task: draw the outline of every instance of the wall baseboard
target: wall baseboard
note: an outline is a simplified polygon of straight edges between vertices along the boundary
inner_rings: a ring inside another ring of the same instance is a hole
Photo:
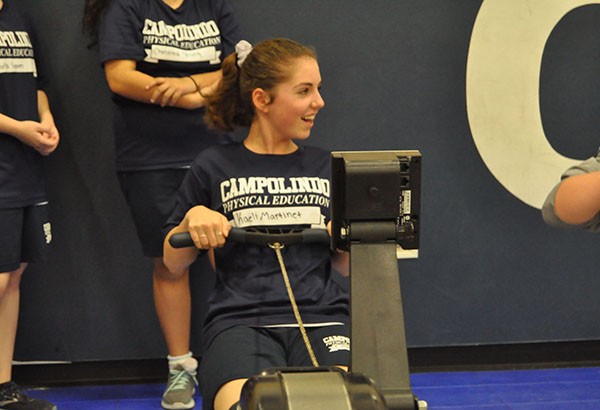
[[[440,347],[426,347],[408,348],[408,354],[411,372],[467,371],[484,370],[533,369],[568,367],[591,367],[600,366],[600,340],[588,340],[590,341],[547,342],[489,345],[454,346]]]
[[[600,340],[588,341],[554,342],[512,344],[408,348],[408,354],[411,373],[458,371],[506,370],[536,369],[570,367],[591,367],[600,366]],[[47,386],[127,383],[157,383],[166,381],[167,367],[165,358],[150,359],[121,360],[60,363],[15,364],[13,368],[13,379],[22,386]]]

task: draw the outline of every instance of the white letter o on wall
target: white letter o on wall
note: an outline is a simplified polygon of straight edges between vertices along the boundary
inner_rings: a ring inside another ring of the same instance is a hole
[[[579,161],[565,157],[554,150],[546,138],[542,125],[539,101],[539,85],[542,56],[546,42],[556,24],[569,12],[578,7],[593,4],[600,4],[600,1],[568,0],[483,0],[474,25],[468,54],[466,78],[466,94],[467,110],[472,137],[483,160],[492,174],[508,191],[527,204],[540,209],[547,194],[558,181],[562,172]]]

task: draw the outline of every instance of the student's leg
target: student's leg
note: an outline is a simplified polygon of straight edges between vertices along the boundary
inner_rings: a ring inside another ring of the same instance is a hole
[[[45,410],[56,410],[56,406],[48,401],[37,399],[20,390],[19,386],[12,381],[12,363],[14,351],[19,311],[19,306],[20,292],[19,288],[21,277],[28,263],[21,263],[16,270],[4,273],[0,273],[0,401],[2,408],[18,409]]]
[[[173,357],[187,354],[190,350],[189,342],[191,313],[191,300],[189,282],[189,271],[187,270],[177,273],[170,272],[163,263],[162,258],[153,258],[154,269],[153,276],[154,298],[156,310],[163,333],[168,347],[169,355]]]
[[[191,301],[188,272],[170,273],[162,261],[163,241],[162,228],[174,207],[177,190],[187,171],[183,169],[166,169],[156,171],[122,172],[118,174],[121,187],[130,208],[144,255],[151,258],[153,265],[153,290],[156,312],[167,345],[169,373],[165,391],[162,397],[162,407],[169,409],[188,409],[195,406],[194,396],[196,384],[196,376],[197,363],[190,350],[190,335]]]
[[[42,262],[46,260],[51,240],[51,229],[48,215],[47,204],[43,203],[22,208],[0,209],[0,273],[0,291],[0,402],[3,408],[17,409],[56,410],[56,406],[49,402],[31,397],[23,391],[11,380],[12,366],[19,312],[20,292],[19,287],[22,275],[29,262]]]
[[[216,336],[205,350],[200,367],[200,383],[204,410],[228,410],[235,403],[239,401],[243,384],[249,377],[260,374],[264,369],[285,366],[285,350],[277,337],[277,331],[273,331],[263,328],[255,328],[244,326],[236,326],[223,331]]]
[[[27,265],[22,259],[23,243],[23,227],[25,216],[25,208],[12,208],[8,209],[0,209],[0,384],[11,380],[12,365],[19,310],[19,285],[21,276]]]
[[[194,394],[197,383],[196,375],[198,363],[192,356],[189,345],[190,337],[191,301],[188,270],[176,274],[169,271],[160,258],[153,258],[154,269],[153,276],[154,299],[157,315],[168,347],[169,375],[166,388],[162,398],[161,406],[168,409],[189,409],[195,406]]]
[[[243,386],[247,379],[237,379],[226,383],[219,389],[215,397],[214,402],[214,410],[228,410],[236,403],[240,400],[241,391]]]
[[[156,311],[167,346],[169,355],[173,357],[184,355],[189,352],[191,305],[191,300],[187,270],[176,274],[169,272],[162,260],[163,238],[162,227],[174,207],[177,190],[186,173],[185,169],[166,169],[153,171],[127,172],[118,173],[120,185],[129,206],[134,223],[142,246],[143,254],[151,258],[153,265],[153,289]]]
[[[19,310],[19,300],[20,296],[19,287],[21,277],[27,265],[23,262],[16,271],[0,273],[0,384],[10,381],[12,374],[12,365]]]

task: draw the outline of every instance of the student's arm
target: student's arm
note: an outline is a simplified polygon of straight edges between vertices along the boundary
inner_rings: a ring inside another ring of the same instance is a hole
[[[25,144],[31,146],[43,155],[47,155],[54,151],[59,141],[59,136],[54,123],[49,107],[48,101],[44,92],[40,90],[38,93],[38,109],[40,117],[40,122],[28,120],[20,121],[6,115],[0,113],[0,132],[10,135],[18,139]]]
[[[563,221],[570,224],[582,224],[592,219],[600,210],[600,171],[578,175],[567,178],[562,181],[558,187],[554,200],[554,210],[557,216]]]
[[[136,62],[132,60],[119,60],[107,60],[104,65],[105,73],[108,84],[112,91],[124,97],[141,102],[166,106],[172,106],[187,109],[195,109],[204,106],[206,100],[200,94],[196,92],[196,85],[188,78],[161,78],[160,85],[163,85],[163,92],[156,93],[157,89],[156,78],[141,72],[136,69]],[[163,94],[168,90],[170,94]]]
[[[164,253],[163,260],[165,264],[171,272],[179,272],[193,263],[196,259],[198,253],[198,249],[213,249],[223,246],[231,228],[231,225],[225,216],[204,206],[200,205],[192,208],[187,212],[181,223],[171,230],[167,235],[164,242]],[[170,246],[169,240],[172,235],[180,232],[189,232],[196,247],[181,248],[177,249]]]
[[[35,121],[19,121],[0,113],[0,132],[13,136],[22,142],[35,148],[41,138],[41,134],[44,132],[49,132],[50,129]]]
[[[332,257],[332,266],[343,276],[349,276],[349,272],[350,268],[349,263],[349,253],[345,251],[336,250]]]
[[[578,228],[596,232],[600,230],[600,153],[595,157],[591,157],[567,169],[561,176],[561,180],[548,194],[541,208],[543,220],[551,226],[562,228]]]
[[[338,249],[337,248],[332,256],[332,264],[333,268],[337,270],[342,276],[349,276],[349,253]],[[327,224],[326,229],[331,237],[331,220]]]
[[[199,93],[202,95],[210,94],[212,89],[220,80],[222,76],[221,70],[211,72],[196,74],[186,77],[179,78],[175,77],[156,77],[146,88],[152,92],[151,101],[159,101],[162,106],[169,104],[176,104],[182,96],[192,93]]]

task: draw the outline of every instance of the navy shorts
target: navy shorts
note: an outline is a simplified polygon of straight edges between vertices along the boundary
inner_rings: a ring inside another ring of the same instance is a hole
[[[47,203],[43,204],[18,208],[12,208],[0,209],[0,273],[14,272],[24,262],[44,262],[47,258],[52,238]]]
[[[200,367],[200,386],[204,410],[213,409],[214,397],[221,386],[232,380],[253,377],[268,368],[278,367],[313,366],[299,329],[295,327],[278,327],[274,328],[237,326],[224,330],[215,337],[204,353]],[[307,334],[320,366],[349,365],[350,351],[349,327],[345,325],[316,327],[306,327]]]
[[[187,172],[188,168],[179,168],[177,169],[167,169],[144,171],[118,172],[118,176],[121,188],[129,207],[142,247],[144,255],[150,257],[163,257],[163,235],[162,231],[163,225],[170,215],[175,205],[177,191]]]

